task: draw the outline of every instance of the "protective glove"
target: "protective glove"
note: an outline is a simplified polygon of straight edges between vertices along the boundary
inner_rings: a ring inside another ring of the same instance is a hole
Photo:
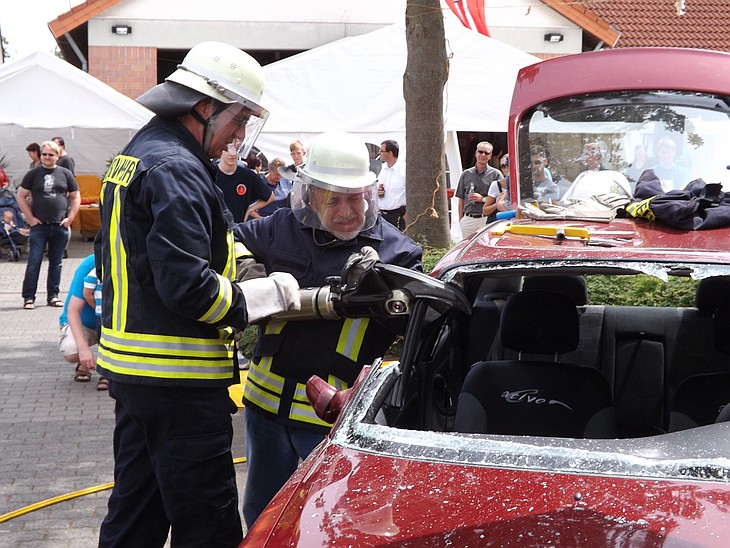
[[[365,246],[361,248],[360,252],[351,254],[347,261],[342,273],[342,278],[346,283],[347,286],[356,286],[359,282],[363,274],[375,264],[380,261],[379,253],[373,248],[369,246]]]
[[[275,272],[264,278],[250,279],[237,284],[243,292],[246,302],[248,322],[252,323],[278,313],[289,310],[300,310],[301,305],[298,281],[290,273]]]

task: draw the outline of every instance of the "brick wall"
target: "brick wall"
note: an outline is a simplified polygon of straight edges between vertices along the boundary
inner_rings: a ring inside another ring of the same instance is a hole
[[[157,49],[150,47],[127,47],[89,46],[88,59],[89,73],[128,97],[134,99],[149,89],[157,83]]]

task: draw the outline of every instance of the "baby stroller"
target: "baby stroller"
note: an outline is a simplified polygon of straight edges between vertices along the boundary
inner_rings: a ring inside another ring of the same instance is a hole
[[[26,248],[28,238],[27,234],[24,234],[26,225],[23,215],[12,192],[6,188],[0,189],[0,221],[2,224],[0,231],[0,248],[10,261],[18,261]]]

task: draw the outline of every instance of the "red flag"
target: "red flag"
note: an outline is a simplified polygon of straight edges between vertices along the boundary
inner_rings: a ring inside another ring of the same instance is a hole
[[[446,3],[464,26],[487,36],[489,36],[484,10],[484,0],[446,0]]]

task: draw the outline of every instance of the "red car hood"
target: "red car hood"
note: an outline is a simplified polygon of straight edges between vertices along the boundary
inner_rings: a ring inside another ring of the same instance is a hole
[[[400,459],[363,453],[328,444],[300,468],[251,529],[242,546],[404,546],[510,546],[543,545],[583,546],[726,546],[730,535],[730,486],[726,483],[668,481],[513,470]]]

